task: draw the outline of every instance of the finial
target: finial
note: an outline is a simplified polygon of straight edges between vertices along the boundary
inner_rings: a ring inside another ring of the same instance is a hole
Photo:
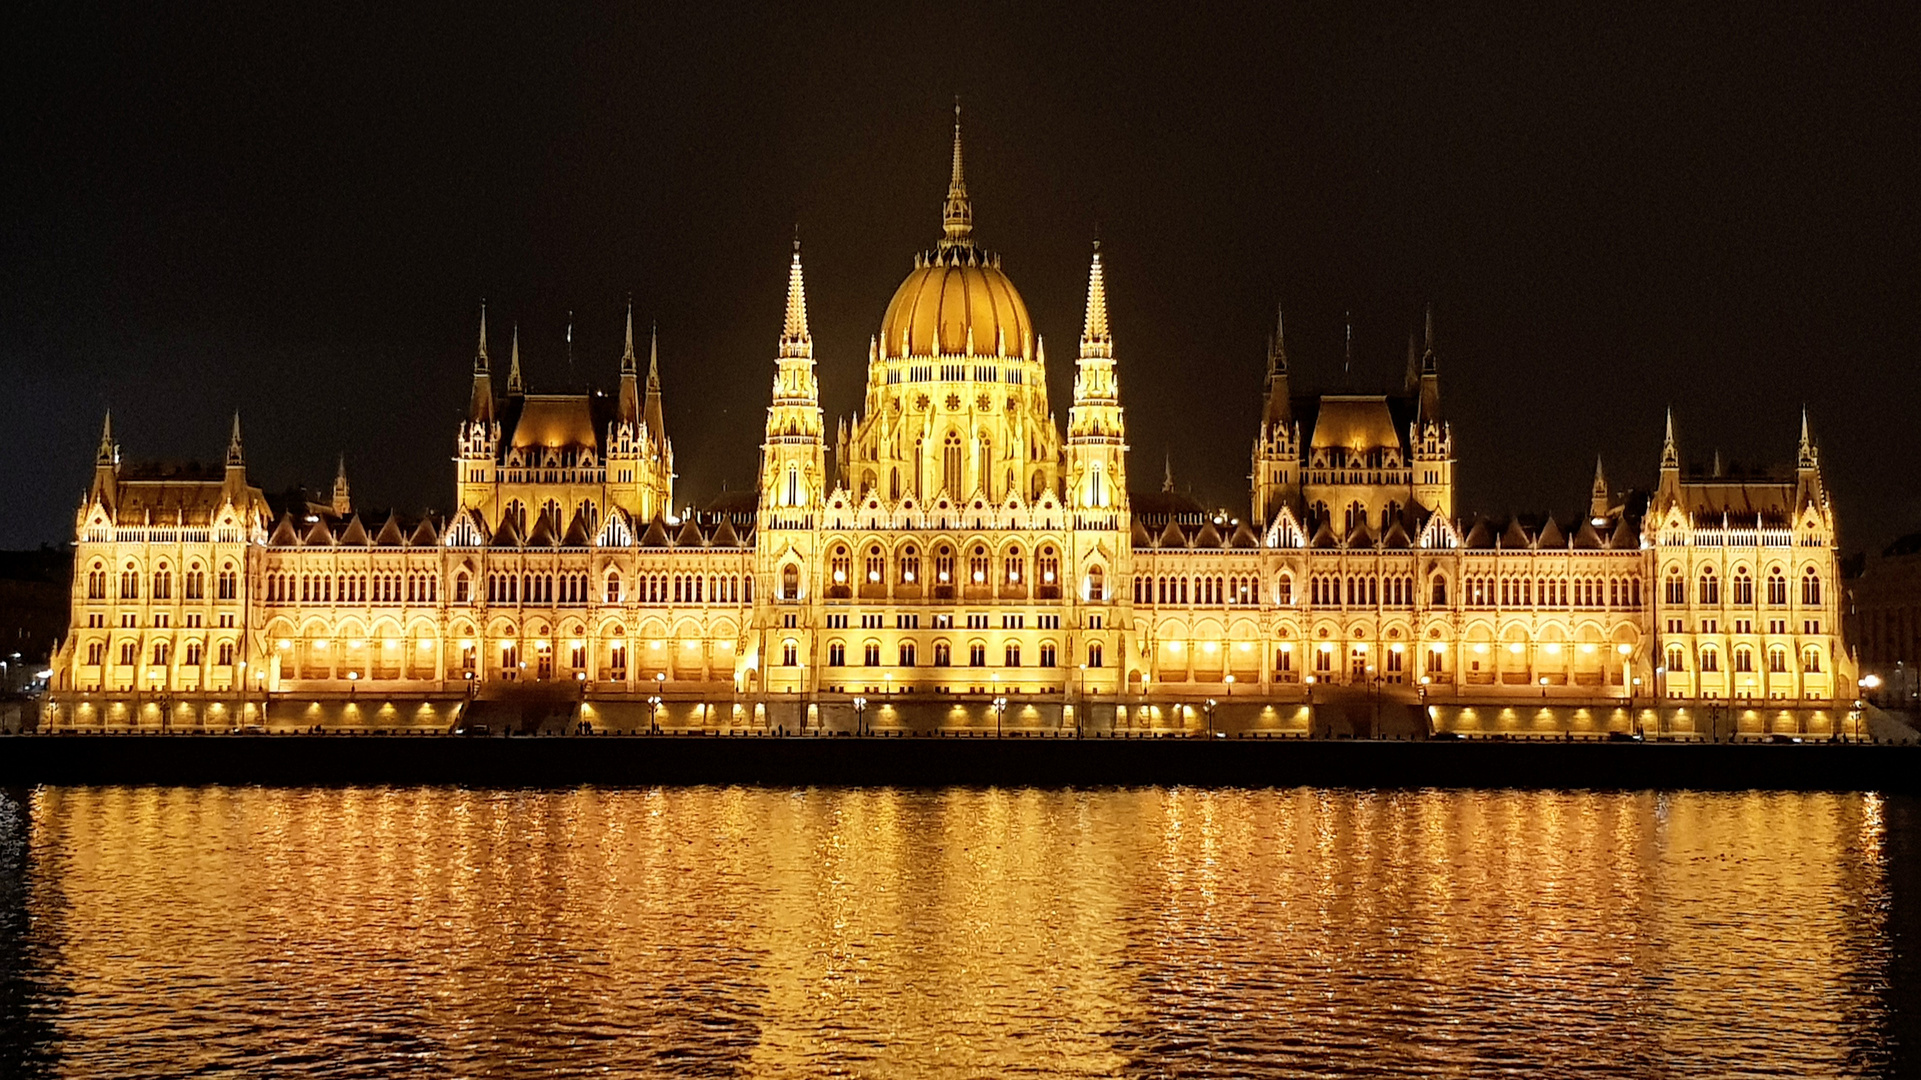
[[[626,314],[623,362],[623,371],[629,370],[635,357],[634,344],[633,317],[633,305],[630,293],[629,295]]]
[[[1351,311],[1344,313],[1346,326],[1345,333],[1345,346],[1343,366],[1344,375],[1350,371],[1353,354],[1352,343],[1352,326]]]
[[[1433,304],[1429,302],[1425,308],[1425,352],[1433,353],[1435,340]]]
[[[1171,451],[1166,451],[1164,457],[1164,471],[1163,492],[1171,493],[1175,490],[1171,464]]]
[[[658,339],[657,322],[650,325],[650,355],[648,381],[650,389],[657,388],[659,384],[658,361]]]
[[[950,186],[943,212],[943,232],[942,249],[959,246],[971,246],[972,211],[964,180],[960,119],[960,101],[956,95]]]
[[[523,382],[518,349],[517,332],[517,323],[513,324],[510,351],[510,368],[507,385],[508,392],[515,394],[523,392]]]
[[[799,233],[796,225],[793,250],[790,264],[788,292],[779,354],[784,357],[811,357],[811,340],[807,318]]]
[[[1661,469],[1679,469],[1679,459],[1675,436],[1672,410],[1671,406],[1667,409],[1661,461]]]
[[[793,238],[792,242],[794,255],[797,259],[801,248],[800,227],[797,221],[793,229]]]
[[[1084,332],[1081,340],[1083,356],[1111,356],[1112,339],[1109,324],[1103,272],[1098,240],[1095,240],[1091,261]]]
[[[240,413],[237,409],[234,413],[226,463],[231,466],[243,463],[243,448],[240,417]]]
[[[1802,410],[1801,427],[1797,456],[1799,468],[1815,468],[1817,457],[1817,452],[1812,440],[1807,410],[1805,404]]]
[[[106,411],[101,438],[97,453],[97,462],[104,464],[114,462],[117,456],[113,438],[110,409]]]

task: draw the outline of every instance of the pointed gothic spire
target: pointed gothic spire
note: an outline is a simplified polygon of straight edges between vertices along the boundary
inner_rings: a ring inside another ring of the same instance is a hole
[[[233,419],[229,445],[227,449],[225,463],[228,468],[244,466],[244,453],[239,412],[236,410]]]
[[[1803,406],[1797,456],[1797,467],[1804,469],[1814,468],[1817,460],[1817,452],[1812,440],[1807,409]]]
[[[797,225],[790,265],[785,314],[780,346],[780,357],[811,358],[812,344],[807,315],[800,241]]]
[[[1590,519],[1604,519],[1608,514],[1611,500],[1601,457],[1597,452],[1595,475],[1591,486]]]
[[[1660,466],[1661,470],[1679,470],[1678,449],[1676,443],[1671,406],[1667,411],[1664,439]]]
[[[1268,373],[1270,377],[1287,374],[1288,364],[1285,348],[1284,327],[1284,308],[1277,304],[1277,319],[1275,331],[1269,343],[1268,360]]]
[[[651,393],[658,393],[660,386],[658,367],[658,336],[657,323],[650,325],[650,354],[648,380],[648,388]]]
[[[960,119],[960,103],[958,95],[955,100],[952,160],[949,190],[943,208],[943,239],[940,246],[944,250],[954,247],[971,247],[972,208],[964,182]]]
[[[510,369],[507,382],[507,391],[509,395],[524,395],[524,384],[521,370],[517,336],[517,323],[512,330],[510,357]]]
[[[624,350],[621,363],[621,372],[626,373],[634,372],[637,361],[634,344],[633,311],[631,296],[628,301],[625,325]]]
[[[658,368],[658,335],[657,324],[650,328],[650,361],[645,393],[643,417],[650,436],[659,446],[664,447],[666,442],[660,378]]]
[[[96,463],[109,465],[115,463],[118,455],[112,432],[110,408],[106,413],[103,425],[101,440],[97,450]]]
[[[332,507],[335,514],[343,517],[351,512],[350,490],[345,470],[344,451],[339,458],[338,468],[332,491]]]
[[[1433,370],[1435,351],[1435,337],[1433,308],[1431,302],[1425,308],[1425,332],[1423,358],[1423,365],[1424,374]]]
[[[480,314],[477,351],[475,359],[475,374],[486,374],[489,369],[489,361],[487,349],[486,306],[483,298]]]
[[[1112,339],[1109,323],[1099,240],[1093,242],[1093,251],[1089,279],[1084,330],[1081,341],[1082,355],[1112,356]]]
[[[1171,450],[1164,454],[1164,469],[1163,492],[1170,493],[1175,490],[1171,464]]]
[[[1345,375],[1350,371],[1353,357],[1352,322],[1351,312],[1346,312],[1345,317],[1345,335],[1343,369]]]

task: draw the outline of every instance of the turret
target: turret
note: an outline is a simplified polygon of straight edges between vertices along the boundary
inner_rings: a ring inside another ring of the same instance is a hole
[[[1088,511],[1126,511],[1127,504],[1123,410],[1120,405],[1099,241],[1095,242],[1091,261],[1084,328],[1081,336],[1073,403],[1069,413],[1067,457],[1067,502],[1072,508]]]
[[[774,507],[775,520],[793,521],[821,505],[827,481],[824,466],[823,421],[811,334],[807,317],[800,243],[796,236],[791,257],[783,327],[779,338],[772,398],[767,417],[761,474],[761,503],[764,511]]]
[[[1292,417],[1288,362],[1284,333],[1284,314],[1277,308],[1276,328],[1268,343],[1267,364],[1261,425],[1254,444],[1251,475],[1253,520],[1264,526],[1298,491],[1300,459],[1298,428]]]
[[[650,332],[650,359],[646,385],[643,418],[649,435],[655,445],[655,452],[664,456],[667,452],[667,438],[665,433],[661,383],[658,366],[658,334],[656,325]]]
[[[1679,500],[1681,463],[1676,439],[1671,407],[1667,412],[1659,469],[1659,482],[1653,502],[1656,507],[1664,508]]]
[[[1442,412],[1433,310],[1430,304],[1425,311],[1424,339],[1417,367],[1409,371],[1417,383],[1416,416],[1410,431],[1411,462],[1413,469],[1413,496],[1416,504],[1430,512],[1438,512],[1451,519],[1454,513],[1453,465],[1451,429]]]
[[[333,513],[338,516],[345,517],[352,513],[352,506],[348,482],[345,470],[343,453],[339,459],[337,474],[333,485],[331,502]]]
[[[100,443],[97,447],[94,476],[89,492],[89,502],[97,503],[106,509],[109,514],[113,513],[117,498],[118,482],[119,448],[113,437],[110,410],[105,415]]]
[[[234,415],[230,439],[225,458],[224,494],[235,506],[243,506],[248,489],[248,484],[241,430],[240,416],[237,410]]]
[[[473,383],[468,420],[477,424],[490,424],[496,420],[496,404],[491,384],[490,364],[488,355],[485,307],[484,301],[481,310],[478,342],[473,371]]]
[[[1440,423],[1444,421],[1441,405],[1437,357],[1435,347],[1434,315],[1431,303],[1425,311],[1425,340],[1419,366],[1420,418],[1423,423]]]
[[[1610,514],[1612,501],[1605,476],[1601,457],[1597,455],[1595,474],[1591,488],[1589,515],[1591,521],[1604,521]]]
[[[953,247],[971,247],[972,210],[964,180],[960,120],[960,102],[956,98],[955,110],[950,186],[943,208],[943,238],[938,246],[944,251]]]
[[[638,423],[640,419],[637,361],[635,350],[632,302],[630,298],[626,316],[624,349],[620,365],[617,419],[625,423]]]
[[[517,324],[512,331],[510,354],[510,368],[506,388],[509,397],[524,397],[525,391],[517,342]]]

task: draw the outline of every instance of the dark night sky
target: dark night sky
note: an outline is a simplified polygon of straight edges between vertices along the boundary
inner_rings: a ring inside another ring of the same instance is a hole
[[[477,306],[486,297],[500,362],[515,321],[534,388],[567,384],[566,313],[576,315],[574,381],[613,379],[625,297],[660,327],[667,414],[687,503],[752,483],[778,332],[789,234],[800,222],[824,397],[831,418],[858,403],[868,339],[915,252],[937,238],[953,94],[963,95],[978,238],[1000,252],[1050,345],[1054,402],[1064,421],[1091,235],[1102,235],[1137,488],[1157,488],[1163,453],[1198,497],[1241,508],[1273,303],[1286,301],[1297,385],[1339,385],[1343,311],[1354,313],[1357,384],[1397,385],[1422,303],[1434,301],[1465,512],[1581,508],[1598,450],[1617,484],[1652,482],[1664,406],[1673,404],[1687,457],[1789,462],[1802,403],[1811,410],[1851,550],[1921,526],[1921,376],[1917,376],[1917,18],[1914,5],[1823,5],[1800,14],[1667,10],[1685,5],[1553,4],[1532,15],[1471,16],[1362,5],[1249,5],[1241,14],[977,4],[837,15],[807,4],[719,14],[690,3],[499,15],[467,6],[236,5],[186,14],[152,3],[113,11],[54,1],[5,15],[6,163],[0,175],[0,341],[8,415],[0,428],[0,546],[67,539],[106,405],[129,458],[219,457],[230,411],[242,409],[257,483],[326,482],[342,450],[361,505],[448,509],[453,431],[467,391]]]

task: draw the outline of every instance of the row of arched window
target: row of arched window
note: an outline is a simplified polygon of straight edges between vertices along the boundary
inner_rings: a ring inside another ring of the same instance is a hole
[[[1746,567],[1737,567],[1727,586],[1728,602],[1735,607],[1756,606],[1756,583]],[[1696,580],[1696,603],[1703,606],[1717,606],[1722,603],[1723,589],[1721,579],[1713,566],[1701,568]],[[1765,592],[1767,606],[1783,607],[1789,604],[1789,584],[1787,576],[1779,566],[1768,570]],[[1805,567],[1800,580],[1800,603],[1804,606],[1818,606],[1822,603],[1823,581],[1815,567]],[[1671,606],[1688,604],[1687,583],[1678,567],[1671,567],[1664,578],[1663,601]]]
[[[235,644],[231,639],[218,642],[210,655],[201,641],[194,640],[185,643],[182,653],[182,664],[187,667],[200,667],[211,657],[214,666],[231,667],[235,661]],[[94,640],[86,645],[86,665],[97,666],[105,664],[109,655],[115,655],[106,640]],[[123,666],[132,666],[140,662],[139,646],[135,640],[122,640],[117,650],[118,663]],[[167,641],[153,642],[149,655],[151,664],[158,667],[168,665],[173,657],[172,644]]]
[[[932,582],[924,582],[923,556],[917,544],[910,542],[901,545],[893,556],[890,576],[888,554],[879,543],[868,544],[856,568],[854,551],[845,543],[837,543],[829,550],[829,597],[845,598],[855,586],[892,584],[899,585],[930,584],[938,589],[959,584],[977,587],[1037,585],[1043,598],[1059,586],[1060,556],[1052,544],[1043,544],[1034,554],[1034,571],[1030,578],[1026,551],[1018,544],[1006,546],[995,556],[984,543],[974,543],[961,558],[951,544],[937,544],[932,553]],[[964,571],[964,578],[957,582],[957,573]]]
[[[1376,575],[1344,574],[1314,574],[1309,577],[1308,596],[1311,604],[1321,606],[1370,606],[1411,607],[1414,602],[1414,578],[1409,574]],[[1283,591],[1291,591],[1290,587],[1284,584]]]
[[[1751,673],[1755,671],[1756,651],[1749,645],[1736,645],[1728,652],[1733,673]],[[1722,670],[1721,649],[1714,645],[1701,645],[1695,658],[1696,670],[1702,673],[1716,673]],[[1681,643],[1670,643],[1665,651],[1665,669],[1669,674],[1688,671],[1689,650]],[[1789,651],[1784,645],[1769,646],[1766,653],[1767,671],[1771,674],[1789,674]],[[1801,674],[1820,674],[1823,669],[1823,654],[1820,646],[1808,645],[1801,650]]]
[[[1462,600],[1467,607],[1485,607],[1638,608],[1642,605],[1641,580],[1635,576],[1576,576],[1572,578],[1471,574],[1462,578]]]
[[[1215,606],[1225,605],[1250,606],[1259,604],[1258,578],[1251,574],[1229,575],[1165,576],[1140,575],[1134,578],[1133,592],[1135,604]]]
[[[207,598],[207,574],[196,561],[180,576],[181,600],[203,600]],[[152,574],[148,594],[150,600],[174,600],[175,576],[171,566],[163,561]],[[141,598],[143,576],[135,563],[129,561],[118,575],[118,599],[136,600]],[[109,574],[104,562],[96,560],[86,574],[88,600],[104,600],[108,598]],[[227,563],[215,578],[217,598],[223,600],[236,599],[238,575],[232,563]]]
[[[979,640],[966,643],[961,663],[957,664],[955,644],[943,639],[931,643],[931,667],[967,666],[972,667],[988,667],[989,648],[986,642]],[[851,664],[848,642],[834,639],[827,644],[827,668],[852,666],[883,667],[881,642],[865,641]],[[917,642],[903,641],[898,643],[891,658],[892,666],[903,667],[921,666]],[[1002,668],[1018,668],[1023,666],[1024,653],[1022,641],[1006,641],[999,653]],[[1040,668],[1053,668],[1059,665],[1058,645],[1052,641],[1042,641],[1031,657]]]

